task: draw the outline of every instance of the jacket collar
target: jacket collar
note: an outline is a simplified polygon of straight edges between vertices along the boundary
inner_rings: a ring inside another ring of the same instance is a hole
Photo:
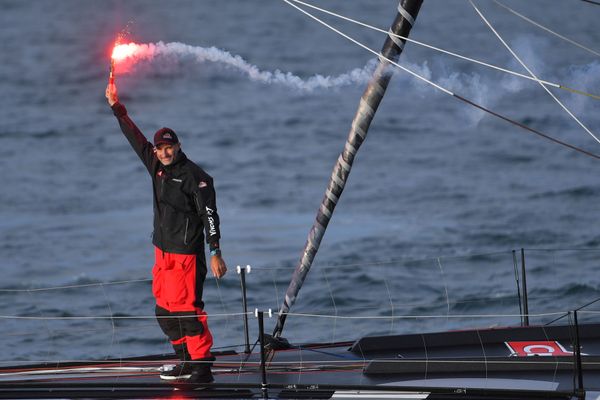
[[[182,164],[187,160],[187,157],[184,152],[180,149],[174,160],[170,165],[164,166],[162,167],[164,168],[168,171],[173,169]]]

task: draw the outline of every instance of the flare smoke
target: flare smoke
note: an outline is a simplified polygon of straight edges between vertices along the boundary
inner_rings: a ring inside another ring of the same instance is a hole
[[[327,76],[317,75],[304,79],[289,72],[283,72],[279,70],[271,71],[260,70],[257,66],[251,64],[238,55],[233,55],[226,51],[213,47],[208,48],[175,42],[169,43],[157,42],[159,43],[139,44],[132,43],[119,45],[114,49],[119,53],[124,55],[116,61],[130,66],[141,61],[150,61],[158,57],[191,57],[198,63],[211,62],[220,64],[238,71],[248,76],[251,80],[266,84],[277,84],[293,88],[304,92],[308,92],[318,89],[327,89],[364,83],[368,81],[375,63],[369,63],[365,66],[337,76]]]

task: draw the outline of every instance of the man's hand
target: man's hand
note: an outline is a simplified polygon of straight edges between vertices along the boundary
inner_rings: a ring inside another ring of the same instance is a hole
[[[116,85],[114,83],[109,83],[106,88],[105,95],[107,99],[108,103],[111,107],[116,103],[118,102],[118,98]]]
[[[227,268],[225,262],[221,256],[222,255],[213,255],[215,256],[211,256],[211,260],[210,262],[213,275],[218,279],[224,276],[227,270]]]

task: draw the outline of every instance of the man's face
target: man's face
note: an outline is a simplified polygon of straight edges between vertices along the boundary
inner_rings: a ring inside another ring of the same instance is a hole
[[[155,152],[159,160],[162,164],[166,166],[171,164],[174,160],[180,148],[180,144],[178,143],[176,144],[160,144],[155,147]]]

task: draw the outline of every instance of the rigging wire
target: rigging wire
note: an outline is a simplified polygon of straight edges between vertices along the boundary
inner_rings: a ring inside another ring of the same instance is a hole
[[[451,315],[450,314],[450,302],[449,298],[448,287],[445,276],[443,268],[441,263],[440,258],[437,258],[437,264],[440,270],[441,275],[443,284],[444,286],[445,295],[447,307],[447,316]],[[448,317],[445,322],[448,323]]]
[[[477,64],[529,80],[537,81],[530,76],[508,69],[501,67],[479,60],[456,53],[407,37],[390,32],[385,30],[322,8],[305,2],[300,0],[290,0],[294,2],[346,21],[362,26],[369,29],[395,37],[418,45],[447,55]],[[540,80],[544,83],[555,88],[565,90],[577,94],[600,100],[600,95],[593,94],[566,86],[561,84],[544,80]],[[590,51],[595,52],[590,49]]]
[[[487,18],[483,14],[477,7],[473,1],[474,0],[468,0],[479,16],[511,54],[543,88],[563,109],[569,115],[591,136],[600,144],[600,140],[557,98],[535,74],[521,59],[512,49],[494,28]]]
[[[318,264],[318,267],[324,269],[333,269],[337,270],[349,268],[362,267],[371,267],[388,265],[393,268],[395,264],[407,263],[405,264],[435,262],[438,258],[446,262],[451,260],[454,261],[467,260],[473,258],[480,258],[506,255],[508,256],[513,253],[510,249],[505,251],[498,251],[451,256],[440,256],[424,258],[402,258],[377,260],[372,262],[336,264],[328,264],[324,265]],[[128,281],[106,281],[90,284],[86,284],[62,286],[54,286],[24,289],[18,289],[0,288],[0,293],[27,293],[49,291],[65,289],[82,288],[93,286],[97,286],[120,285],[126,283],[138,283],[151,282],[153,279],[137,279]],[[526,248],[527,251],[546,252],[556,252],[571,251],[584,252],[600,252],[599,248],[591,248],[578,247],[574,248]],[[276,304],[280,304],[275,276],[275,271],[279,270],[284,271],[289,271],[289,267],[252,267],[256,271],[269,271],[275,288]]]
[[[577,42],[554,31],[527,17],[504,4],[497,0],[493,0],[497,5],[504,8],[508,11],[537,27],[555,36],[576,46],[597,56],[600,56],[600,52],[598,52]],[[600,5],[600,3],[592,3],[596,4]]]
[[[551,141],[596,159],[600,160],[600,155],[595,154],[573,145],[552,137],[526,125],[504,116],[459,95],[439,85],[392,60],[385,57],[379,53],[320,19],[307,11],[290,2],[295,0],[281,0],[294,8],[343,37],[362,48],[376,55],[379,59],[384,60],[402,70],[408,73],[414,77],[459,100],[510,123]]]
[[[600,5],[600,2],[592,0],[582,0],[582,1],[592,4],[596,5]]]
[[[594,304],[600,301],[600,297],[596,299],[581,306],[574,310],[575,311],[581,311],[582,309]],[[545,325],[549,325],[569,315],[569,311],[561,316],[545,324]]]
[[[451,91],[443,87],[424,77],[384,56],[360,42],[323,21],[312,14],[290,2],[295,0],[281,0],[283,1],[292,7],[298,10],[343,37],[362,48],[375,55],[382,60],[384,60],[393,65],[408,73],[414,77],[424,82],[449,95],[454,95]]]

